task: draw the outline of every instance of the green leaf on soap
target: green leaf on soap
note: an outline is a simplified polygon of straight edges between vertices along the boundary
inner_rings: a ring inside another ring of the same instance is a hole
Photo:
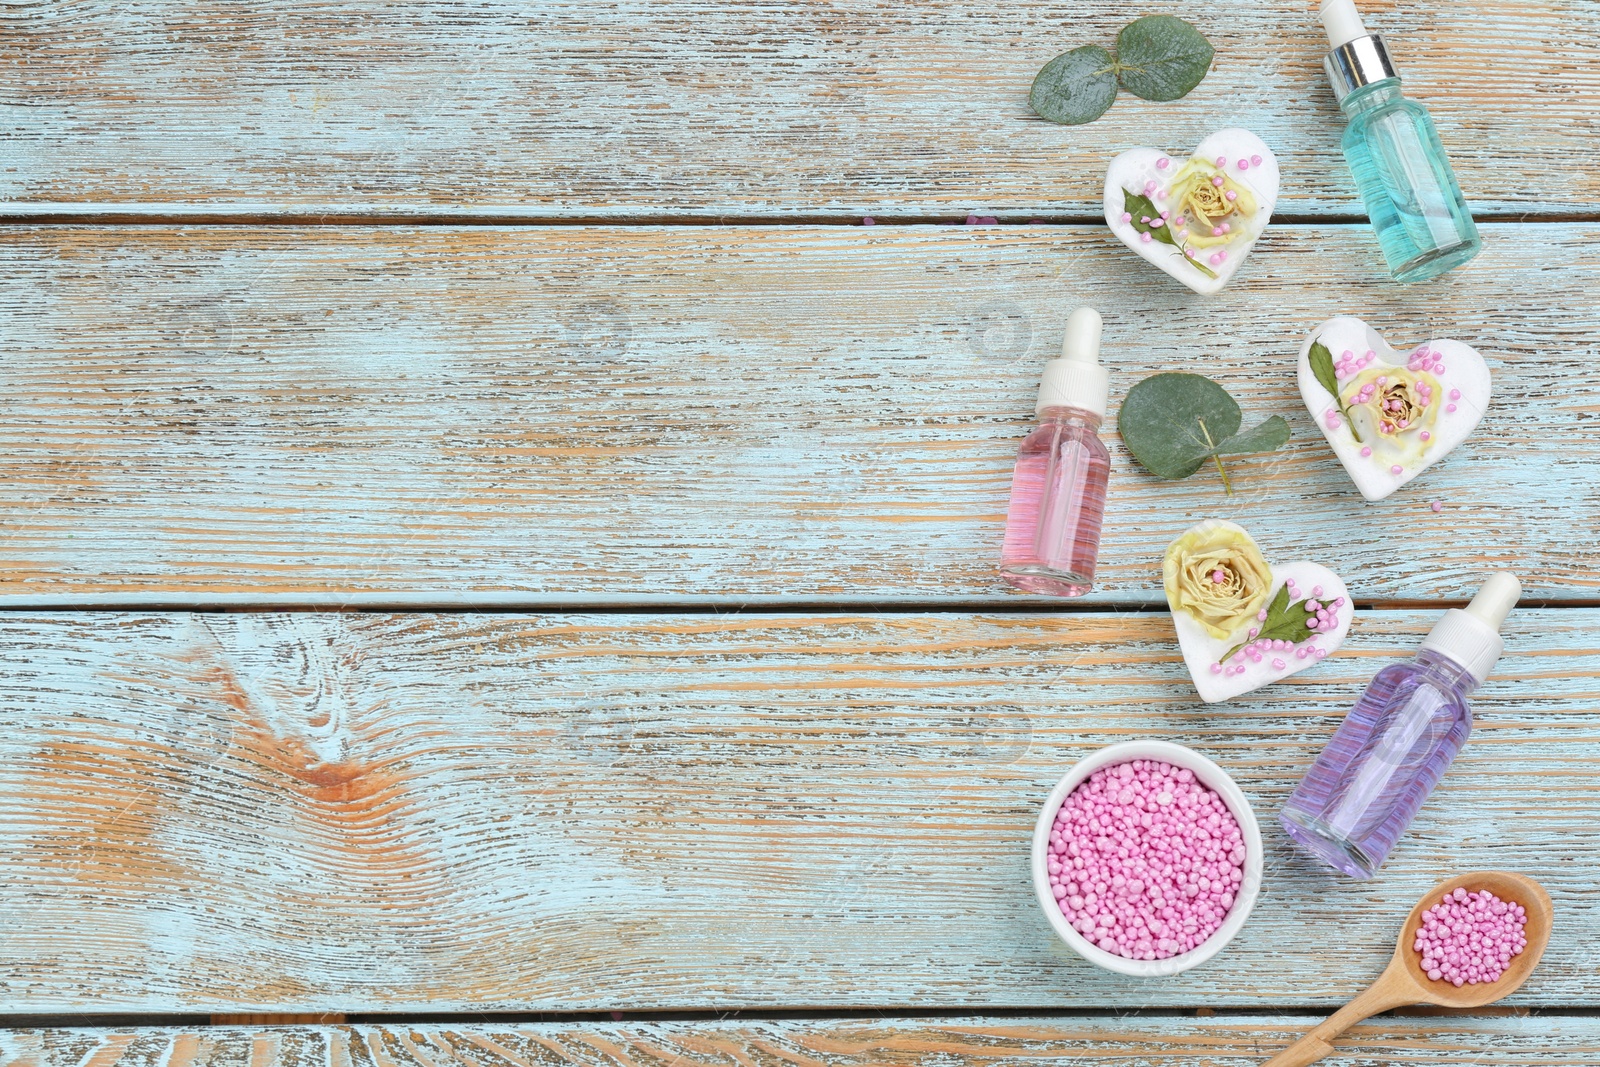
[[[1131,216],[1130,223],[1139,233],[1151,233],[1153,240],[1176,246],[1176,241],[1168,225],[1152,226],[1143,219],[1159,219],[1160,212],[1151,199],[1143,195],[1134,193],[1124,188],[1124,211]]]
[[[1249,642],[1262,639],[1285,640],[1296,645],[1310,638],[1313,632],[1309,622],[1315,618],[1315,613],[1305,611],[1305,599],[1291,603],[1287,582],[1280,589],[1267,609],[1267,618],[1259,624],[1257,635],[1231,648],[1218,661],[1225,662]]]
[[[1318,340],[1311,345],[1308,360],[1314,375],[1321,386],[1337,401],[1339,397],[1339,387],[1331,351]]]
[[[1358,429],[1350,416],[1349,409],[1342,399],[1334,363],[1331,351],[1318,340],[1312,344],[1308,357],[1308,361],[1317,381],[1332,397],[1339,410],[1349,425],[1354,440],[1358,443],[1363,442]]]
[[[1124,443],[1140,464],[1160,479],[1187,478],[1209,460],[1215,464],[1229,494],[1232,487],[1220,456],[1275,450],[1290,438],[1288,423],[1277,415],[1240,434],[1241,412],[1237,403],[1219,384],[1199,374],[1169,372],[1148,377],[1131,388],[1119,410],[1118,427]]]
[[[1198,85],[1208,71],[1214,55],[1213,47],[1193,25],[1175,16],[1158,15],[1140,18],[1124,27],[1118,35],[1116,65],[1122,86],[1142,98],[1154,101],[1168,101],[1181,98]]]
[[[1042,118],[1060,124],[1075,125],[1089,122],[1103,114],[1112,105],[1116,92],[1116,65],[1109,51],[1097,45],[1086,45],[1060,55],[1049,61],[1038,73],[1031,88],[1029,102],[1031,109]]]

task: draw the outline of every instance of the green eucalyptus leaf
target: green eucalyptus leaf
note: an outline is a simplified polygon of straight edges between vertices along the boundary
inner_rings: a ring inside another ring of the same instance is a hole
[[[1087,123],[1100,116],[1111,106],[1116,94],[1115,62],[1107,50],[1097,45],[1086,45],[1057,56],[1042,67],[1032,85],[1028,102],[1034,112],[1048,121],[1070,125]]]
[[[1249,430],[1237,434],[1218,444],[1215,450],[1217,454],[1246,454],[1273,451],[1287,443],[1291,436],[1289,424],[1280,416],[1274,415]]]
[[[1139,233],[1151,233],[1153,240],[1176,246],[1176,241],[1171,231],[1171,227],[1166,225],[1154,226],[1142,220],[1160,218],[1160,212],[1151,199],[1143,195],[1134,193],[1124,188],[1124,211],[1131,215],[1130,223]]]
[[[1119,410],[1118,424],[1121,437],[1138,462],[1158,478],[1173,479],[1188,477],[1217,452],[1217,446],[1237,433],[1241,420],[1240,407],[1220,385],[1201,375],[1171,371],[1148,377],[1130,389]]]
[[[1192,24],[1173,16],[1158,15],[1140,18],[1124,27],[1117,39],[1117,67],[1122,85],[1139,97],[1154,101],[1167,101],[1181,98],[1198,85],[1209,69],[1215,51],[1207,40]]]

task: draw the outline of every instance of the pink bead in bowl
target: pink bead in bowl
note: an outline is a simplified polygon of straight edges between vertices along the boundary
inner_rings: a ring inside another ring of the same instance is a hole
[[[1181,745],[1153,740],[1126,742],[1101,749],[1080,760],[1054,788],[1041,809],[1032,844],[1032,865],[1037,898],[1053,930],[1072,950],[1102,968],[1131,976],[1152,977],[1175,975],[1209,960],[1239,932],[1252,910],[1262,883],[1263,847],[1256,817],[1242,791],[1216,763]],[[1178,839],[1205,859],[1190,882],[1184,874],[1134,869],[1129,861],[1113,859],[1086,835],[1103,835],[1132,832],[1141,847],[1157,850]],[[1081,786],[1056,847],[1078,850],[1077,855],[1052,854],[1052,834],[1063,805]],[[1090,879],[1101,877],[1115,908],[1084,900]],[[1101,944],[1084,935],[1063,910],[1063,905],[1091,930]],[[1051,882],[1051,861],[1062,867],[1059,886]],[[1104,927],[1091,921],[1096,910],[1111,922]],[[1081,861],[1085,866],[1072,870],[1063,866]]]

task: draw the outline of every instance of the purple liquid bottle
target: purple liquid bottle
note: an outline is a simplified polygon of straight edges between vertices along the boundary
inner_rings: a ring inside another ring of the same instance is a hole
[[[1081,596],[1091,590],[1097,563],[1110,463],[1108,450],[1097,434],[1107,406],[1108,375],[1098,361],[1102,323],[1098,312],[1086,307],[1075,310],[1068,320],[1061,357],[1046,364],[1035,411],[1040,421],[1021,446],[1015,467],[1000,567],[1003,577],[1014,586],[1033,593],[1069,597]]]
[[[1521,592],[1514,575],[1503,571],[1492,574],[1465,609],[1449,609],[1430,632],[1412,662],[1385,667],[1375,677],[1293,793],[1279,818],[1285,831],[1303,852],[1345,874],[1364,879],[1374,875],[1467,739],[1473,720],[1467,697],[1491,671],[1504,646],[1498,630]]]

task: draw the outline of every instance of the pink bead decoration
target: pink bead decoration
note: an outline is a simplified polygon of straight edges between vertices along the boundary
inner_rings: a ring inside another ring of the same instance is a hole
[[[1449,982],[1455,986],[1494,982],[1504,974],[1514,956],[1521,954],[1527,945],[1525,907],[1502,899],[1487,890],[1471,892],[1459,887],[1423,913],[1412,947],[1421,958],[1421,967],[1431,980]]]
[[[1245,848],[1238,822],[1219,796],[1196,780],[1192,771],[1154,760],[1135,760],[1096,771],[1065,799],[1054,820],[1048,854],[1052,892],[1062,913],[1085,938],[1105,951],[1130,959],[1165,959],[1193,950],[1217,932],[1234,904],[1244,873]]]

